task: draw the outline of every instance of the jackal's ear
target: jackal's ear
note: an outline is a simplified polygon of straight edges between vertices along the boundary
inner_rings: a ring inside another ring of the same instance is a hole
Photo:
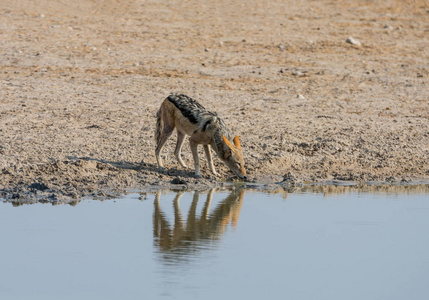
[[[234,149],[234,147],[224,135],[222,136],[224,141],[229,148]]]
[[[235,147],[239,150],[241,150],[241,146],[240,144],[239,137],[237,136],[235,136],[233,140]]]

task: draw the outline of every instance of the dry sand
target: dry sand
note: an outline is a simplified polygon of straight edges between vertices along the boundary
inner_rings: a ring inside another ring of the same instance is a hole
[[[329,1],[279,1],[269,0],[211,1],[115,0],[101,1],[78,0],[70,1],[10,1],[0,0],[0,197],[16,199],[36,198],[53,199],[79,198],[83,196],[101,197],[150,186],[169,186],[173,179],[187,187],[210,187],[232,178],[231,172],[216,158],[215,163],[221,176],[213,179],[201,154],[203,179],[193,178],[193,169],[182,170],[172,155],[175,139],[171,138],[164,152],[167,170],[157,171],[154,153],[155,114],[162,100],[172,92],[185,93],[222,117],[233,133],[239,135],[245,152],[246,168],[252,182],[293,184],[307,182],[328,182],[337,181],[390,183],[429,182],[429,2],[424,0],[365,1],[361,0]],[[183,149],[184,161],[193,166],[188,144]]]

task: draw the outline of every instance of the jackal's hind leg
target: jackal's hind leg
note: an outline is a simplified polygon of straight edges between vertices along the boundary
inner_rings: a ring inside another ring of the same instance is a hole
[[[197,146],[198,144],[193,141],[191,137],[190,142],[190,146],[194,161],[195,172],[195,176],[198,177],[202,177],[200,173],[200,167],[198,155]]]
[[[187,168],[186,164],[183,161],[181,157],[181,149],[185,136],[185,134],[179,130],[177,130],[177,142],[174,154],[179,163],[183,168]]]
[[[160,157],[160,153],[167,140],[171,135],[174,129],[174,127],[171,127],[166,124],[164,124],[164,127],[161,133],[160,134],[158,141],[157,139],[157,144],[155,152],[156,156],[157,164],[158,162],[158,167],[163,168],[164,166],[162,158]]]
[[[204,145],[204,149],[205,153],[208,163],[210,169],[213,174],[213,175],[217,176],[218,174],[215,169],[213,162],[212,155],[210,150],[210,146],[208,145]]]

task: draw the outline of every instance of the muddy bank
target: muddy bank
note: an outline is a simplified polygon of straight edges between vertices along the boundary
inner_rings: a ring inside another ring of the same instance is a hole
[[[261,183],[319,183],[335,181],[393,183],[427,182],[429,178],[429,64],[428,30],[429,26],[429,4],[425,1],[391,1],[387,4],[364,1],[319,2],[309,1],[236,1],[227,5],[218,1],[191,1],[173,4],[167,1],[104,1],[100,3],[78,0],[71,3],[64,1],[39,1],[37,5],[26,1],[0,2],[0,197],[11,199],[29,198],[62,199],[114,196],[129,190],[157,186],[184,185],[190,188],[207,188],[230,181],[232,174],[215,158],[219,177],[212,178],[201,152],[203,179],[193,178],[191,169],[182,171],[172,155],[175,137],[171,138],[163,154],[168,168],[162,172],[155,168],[154,143],[155,114],[162,100],[172,92],[182,92],[196,99],[207,108],[219,114],[233,133],[240,136],[250,181]],[[189,145],[185,144],[182,155],[189,167],[193,165]]]
[[[277,194],[286,200],[292,192],[296,194],[303,193],[314,193],[321,194],[326,197],[357,193],[362,194],[371,194],[391,196],[401,194],[413,195],[416,194],[423,194],[425,195],[429,193],[429,184],[387,184],[378,182],[370,184],[359,184],[348,182],[340,182],[336,181],[325,184],[291,184],[287,182],[263,184],[257,183],[228,182],[228,183],[223,182],[215,184],[212,182],[211,184],[191,183],[181,179],[176,178],[172,182],[159,185],[152,185],[141,187],[137,190],[122,190],[118,189],[114,190],[110,189],[102,192],[98,191],[83,197],[58,196],[58,193],[45,193],[37,191],[37,187],[20,190],[19,197],[11,197],[0,200],[2,202],[11,204],[14,206],[19,206],[39,203],[55,205],[59,205],[66,204],[74,206],[79,204],[83,199],[100,200],[112,200],[125,197],[130,194],[139,194],[139,200],[143,201],[148,199],[149,195],[159,193],[172,193],[195,192],[209,193],[228,192],[233,193],[234,191],[243,189],[248,193],[256,192],[260,193]]]

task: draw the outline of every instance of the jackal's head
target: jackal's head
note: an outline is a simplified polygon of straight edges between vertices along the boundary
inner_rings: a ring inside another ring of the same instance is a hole
[[[239,177],[241,178],[245,178],[246,176],[246,171],[244,167],[244,161],[241,147],[240,143],[239,138],[238,136],[235,136],[233,140],[234,146],[223,134],[223,139],[225,143],[231,151],[231,155],[226,155],[223,160],[225,163],[230,169],[232,171]]]

